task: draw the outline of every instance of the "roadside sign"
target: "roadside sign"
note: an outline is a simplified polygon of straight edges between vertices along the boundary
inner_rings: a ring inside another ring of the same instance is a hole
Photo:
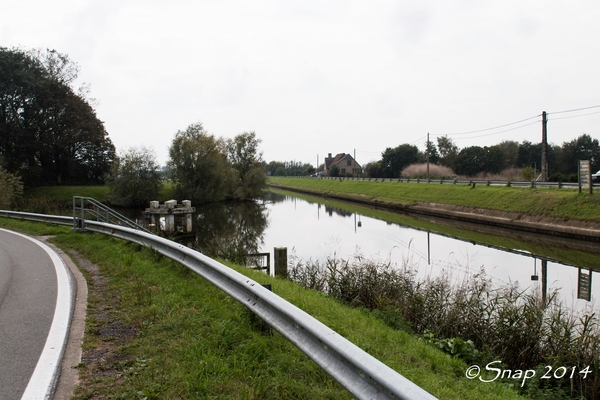
[[[582,299],[584,300],[591,301],[591,283],[592,285],[591,278],[592,274],[591,270],[586,271],[579,267],[578,280],[578,286],[577,295],[578,299]]]
[[[591,194],[592,194],[592,190],[591,165],[590,160],[579,160],[578,176],[579,188],[579,192],[581,193],[583,188]]]

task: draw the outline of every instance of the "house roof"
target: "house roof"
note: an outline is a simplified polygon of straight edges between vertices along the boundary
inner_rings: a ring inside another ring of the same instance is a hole
[[[349,154],[343,153],[339,153],[334,157],[333,158],[329,157],[325,158],[325,165],[326,169],[329,169],[345,160],[349,159],[355,161],[351,155]]]

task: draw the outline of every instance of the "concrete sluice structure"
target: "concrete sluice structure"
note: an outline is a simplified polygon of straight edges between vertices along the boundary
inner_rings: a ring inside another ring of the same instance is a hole
[[[158,226],[159,229],[167,233],[173,233],[176,231],[175,216],[182,216],[183,220],[182,229],[187,233],[191,233],[193,228],[192,219],[192,215],[195,211],[195,207],[191,207],[191,200],[183,200],[182,204],[178,204],[176,200],[168,200],[162,205],[157,201],[150,201],[150,207],[146,209],[145,214],[150,217],[150,226],[154,227]],[[161,223],[161,218],[164,218],[164,227]]]

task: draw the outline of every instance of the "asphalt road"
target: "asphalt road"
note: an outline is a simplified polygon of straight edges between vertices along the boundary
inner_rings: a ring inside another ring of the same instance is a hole
[[[44,381],[52,378],[32,379],[33,374],[55,374],[51,370],[59,360],[49,361],[41,356],[47,352],[47,345],[61,353],[60,342],[52,341],[49,333],[57,327],[55,311],[59,295],[58,288],[62,278],[51,255],[44,249],[45,245],[14,233],[0,229],[0,399],[4,400],[21,399],[25,392],[32,392],[28,386],[30,380],[38,380],[38,384],[47,386],[49,382]]]

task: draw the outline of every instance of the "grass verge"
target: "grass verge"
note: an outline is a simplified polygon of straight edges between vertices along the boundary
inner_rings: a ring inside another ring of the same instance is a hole
[[[269,184],[310,191],[318,195],[341,195],[356,199],[374,200],[383,204],[413,205],[419,202],[426,202],[487,209],[531,215],[600,222],[600,195],[581,193],[571,189],[540,189],[488,186],[477,186],[473,189],[469,186],[464,185],[386,182],[376,181],[330,180],[270,177]]]
[[[271,336],[262,333],[260,322],[243,306],[206,281],[180,265],[149,249],[120,240],[96,234],[72,234],[68,228],[28,222],[0,219],[1,226],[31,234],[52,234],[57,236],[51,240],[67,252],[77,252],[98,266],[98,271],[86,271],[90,291],[83,360],[80,366],[82,380],[76,399],[135,398],[157,399],[162,398],[291,398],[350,398],[349,394],[291,344],[276,332]],[[292,282],[278,279],[235,265],[228,265],[262,284],[272,284],[274,292],[304,310],[434,395],[442,399],[520,398],[506,385],[465,379],[467,366],[463,361],[443,353],[433,346],[406,332],[390,328],[369,311],[346,306],[316,291],[304,289]]]

